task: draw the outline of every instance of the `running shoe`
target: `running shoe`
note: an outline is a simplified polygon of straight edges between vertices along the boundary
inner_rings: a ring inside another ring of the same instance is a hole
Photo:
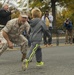
[[[44,62],[40,61],[42,62],[37,62],[37,65],[35,66],[43,66],[44,64]]]

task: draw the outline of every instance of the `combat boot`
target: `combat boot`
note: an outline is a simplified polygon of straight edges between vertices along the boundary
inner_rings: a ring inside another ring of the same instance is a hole
[[[26,53],[23,53],[22,56],[21,61],[23,61],[26,57]]]

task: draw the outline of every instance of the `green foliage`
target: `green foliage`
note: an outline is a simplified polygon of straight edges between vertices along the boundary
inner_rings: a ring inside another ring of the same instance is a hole
[[[19,14],[20,14],[19,11],[17,11],[11,15],[12,20],[14,18],[18,18]]]
[[[74,0],[56,0],[54,1],[58,2],[61,7],[63,6],[63,7],[67,9],[65,10],[64,8],[63,11],[61,13],[57,14],[56,15],[57,19],[56,17],[56,24],[57,28],[62,28],[63,26],[63,22],[64,22],[66,18],[70,18],[73,23],[74,23],[74,16],[73,18],[74,14]],[[50,10],[52,8],[48,6],[51,5],[50,1],[52,0],[49,0],[49,2],[43,2],[43,0],[32,0],[29,2],[33,2],[29,4],[31,5],[30,6],[31,8],[38,7],[39,7],[43,13],[44,15],[45,10],[48,9]],[[61,14],[62,14],[62,15],[61,16]]]
[[[71,21],[74,23],[74,17],[73,17],[74,16],[74,10],[73,9],[74,9],[74,0],[58,0],[59,3],[60,3],[60,5],[67,9],[66,10],[65,9],[63,9],[62,13],[60,13],[60,15],[59,14],[57,14],[57,22],[56,22],[57,27],[61,28],[62,27],[63,23],[65,21],[66,18],[70,18]],[[61,15],[62,14],[62,15]]]
[[[32,4],[31,2],[30,5],[31,8],[37,7],[40,8],[43,13],[46,9],[50,9],[49,6],[49,2],[43,2],[43,0],[33,0]]]

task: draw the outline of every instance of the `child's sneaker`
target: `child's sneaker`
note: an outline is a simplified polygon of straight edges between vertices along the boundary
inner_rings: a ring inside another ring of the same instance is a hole
[[[28,61],[27,59],[24,59],[22,65],[22,69],[25,71],[28,67],[29,62]]]
[[[44,62],[40,61],[42,62],[37,62],[37,65],[35,66],[43,66],[44,64]]]

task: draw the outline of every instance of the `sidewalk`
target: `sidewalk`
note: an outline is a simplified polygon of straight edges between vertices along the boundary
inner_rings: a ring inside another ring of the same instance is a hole
[[[63,37],[59,37],[59,39],[65,39],[65,37],[61,36]],[[54,37],[51,39],[56,39],[58,37]]]
[[[74,43],[72,44],[66,44],[63,42],[64,43],[59,43],[58,47],[59,46],[73,46],[74,44]],[[8,48],[7,50],[20,50],[20,47],[18,46],[16,46],[12,49]],[[55,43],[51,44],[54,46],[49,46],[48,48],[52,47],[56,47],[58,45]],[[59,37],[59,41],[61,39],[65,39],[65,37]],[[42,43],[41,46],[42,48],[46,48]],[[53,40],[56,40],[57,38],[58,37],[53,37]],[[29,48],[28,47],[28,49],[29,49]]]

